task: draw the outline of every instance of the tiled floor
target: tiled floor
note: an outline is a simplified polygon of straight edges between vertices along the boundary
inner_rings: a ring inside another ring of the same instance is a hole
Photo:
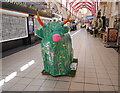
[[[72,36],[72,40],[74,51],[74,57],[79,59],[79,62],[77,72],[75,77],[69,77],[65,76],[59,77],[55,77],[43,75],[42,76],[41,72],[43,69],[43,64],[40,50],[41,50],[40,46],[39,44],[21,51],[11,55],[2,59],[3,79],[9,75],[14,72],[17,72],[17,76],[15,77],[11,80],[5,83],[2,87],[3,91],[117,91],[118,89],[118,55],[116,51],[111,48],[105,48],[104,45],[100,39],[96,38],[95,38],[89,34],[83,29],[84,30],[80,30],[76,33],[77,32],[72,32],[69,34],[77,33]],[[19,69],[24,65],[28,68],[23,71]],[[32,59],[35,63],[31,64],[29,63]]]

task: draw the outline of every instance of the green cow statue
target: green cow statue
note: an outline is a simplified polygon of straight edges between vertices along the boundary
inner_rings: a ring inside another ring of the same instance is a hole
[[[37,36],[41,38],[42,38],[41,45],[43,61],[44,61],[44,71],[52,75],[53,76],[57,76],[69,74],[71,71],[70,64],[72,63],[73,59],[72,47],[71,38],[69,34],[68,35],[69,28],[66,26],[63,25],[65,24],[69,21],[70,15],[68,17],[63,23],[61,22],[50,22],[46,24],[42,22],[39,16],[39,13],[37,13],[37,18],[39,23],[43,26],[42,28],[37,30],[36,33]]]

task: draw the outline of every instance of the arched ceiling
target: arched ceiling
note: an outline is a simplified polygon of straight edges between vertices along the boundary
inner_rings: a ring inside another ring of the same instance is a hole
[[[90,11],[91,11],[91,14],[94,15],[96,13],[98,4],[98,0],[57,0],[62,3],[62,2],[66,2],[65,6],[66,6],[67,9],[69,5],[70,9],[70,10],[73,14],[77,14],[79,11],[79,9],[86,8]]]
[[[70,0],[69,4],[72,9],[76,12],[78,12],[80,8],[86,8],[91,11],[92,15],[94,15],[97,9],[98,4],[97,6],[98,2],[98,0]]]
[[[88,10],[86,14],[84,14],[84,18],[85,17],[88,15],[95,15],[96,12],[98,8],[98,1],[101,1],[99,0],[45,0],[48,4],[49,6],[50,4],[50,9],[52,10],[53,14],[54,12],[61,15],[66,18],[69,13],[71,12],[73,15],[72,17],[78,18],[78,19],[82,17],[83,16],[81,10],[79,9],[86,8]],[[50,2],[52,3],[49,3]]]

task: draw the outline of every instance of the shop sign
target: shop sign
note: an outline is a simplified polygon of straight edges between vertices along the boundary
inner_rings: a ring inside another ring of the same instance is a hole
[[[41,16],[49,17],[52,17],[52,14],[48,12],[43,12],[46,10],[42,10],[38,8],[34,7],[33,6],[32,2],[18,2],[14,0],[2,0],[2,7],[3,9],[7,9],[17,11],[26,13],[30,14],[35,15],[38,10]]]

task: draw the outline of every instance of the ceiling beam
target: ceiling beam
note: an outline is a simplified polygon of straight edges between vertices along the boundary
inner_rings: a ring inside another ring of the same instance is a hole
[[[96,11],[92,9],[95,9],[90,6],[86,4],[87,5],[82,5],[84,4],[80,5],[76,8],[76,10],[82,6],[86,6],[90,8],[94,11]]]
[[[74,0],[68,4],[71,6],[75,3],[75,1],[77,0]]]

